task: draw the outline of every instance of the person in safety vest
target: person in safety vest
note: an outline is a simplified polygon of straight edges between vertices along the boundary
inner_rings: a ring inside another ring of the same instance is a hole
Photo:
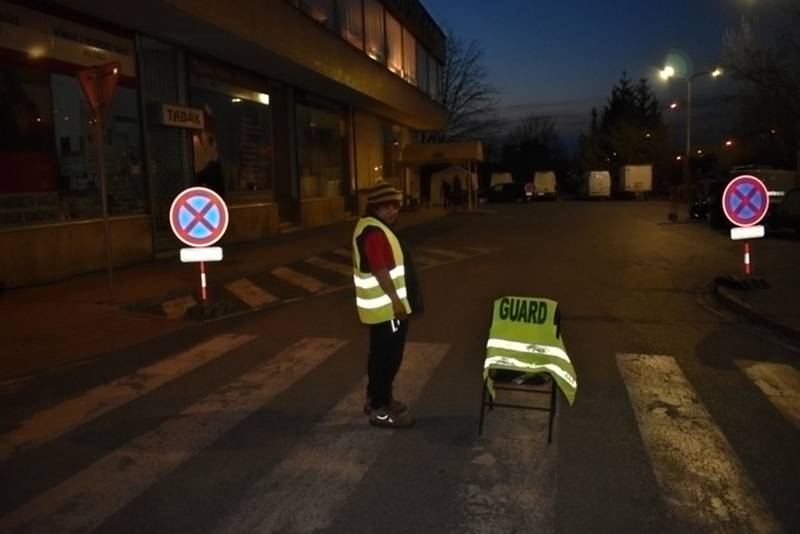
[[[356,302],[359,319],[369,327],[369,340],[367,400],[363,410],[372,425],[393,428],[410,427],[414,422],[406,404],[392,397],[393,382],[402,362],[408,325],[408,315],[423,311],[417,274],[408,251],[391,228],[398,216],[402,197],[401,193],[389,183],[380,180],[368,194],[365,214],[358,222],[354,230],[352,245]]]

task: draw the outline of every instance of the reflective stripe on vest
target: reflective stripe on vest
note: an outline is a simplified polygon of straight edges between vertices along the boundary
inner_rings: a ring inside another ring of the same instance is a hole
[[[392,251],[395,267],[388,272],[398,296],[409,314],[411,310],[407,297],[404,259],[401,246],[393,232],[382,222],[378,219],[373,217],[364,217],[359,220],[354,231],[352,244],[356,303],[360,320],[366,324],[375,324],[388,321],[394,318],[394,313],[391,300],[381,287],[376,277],[370,272],[360,271],[361,261],[360,251],[358,247],[358,240],[364,230],[371,226],[380,229],[386,237]]]
[[[510,296],[497,299],[494,303],[492,324],[490,329],[483,375],[490,393],[494,397],[494,390],[491,369],[500,369],[517,371],[530,375],[546,372],[550,374],[571,405],[574,401],[577,388],[576,375],[560,335],[559,315],[556,302],[548,299]]]

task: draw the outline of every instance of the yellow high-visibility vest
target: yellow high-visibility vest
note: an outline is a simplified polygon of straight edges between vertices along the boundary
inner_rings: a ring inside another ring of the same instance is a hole
[[[576,374],[568,355],[560,331],[560,324],[557,302],[548,299],[514,296],[508,296],[495,300],[493,308],[493,318],[488,339],[483,375],[491,396],[495,395],[491,373],[494,368],[521,372],[530,375],[546,372],[550,374],[564,394],[570,404],[574,402],[577,386]]]
[[[392,251],[395,267],[389,271],[396,292],[408,314],[411,314],[411,309],[407,296],[404,259],[402,249],[397,238],[390,228],[378,219],[373,217],[363,217],[358,222],[355,228],[352,240],[353,261],[356,302],[359,317],[362,323],[369,324],[376,324],[388,321],[394,318],[394,314],[391,301],[389,297],[380,286],[377,279],[371,272],[362,270],[362,259],[357,240],[368,227],[376,227],[382,230],[387,239]]]

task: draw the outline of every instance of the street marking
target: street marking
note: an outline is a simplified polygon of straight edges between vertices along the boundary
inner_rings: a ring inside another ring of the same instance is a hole
[[[423,251],[427,253],[431,253],[449,258],[453,260],[459,260],[468,257],[464,254],[448,250],[441,249],[437,248],[424,248]]]
[[[556,460],[558,456],[558,441],[547,444],[549,414],[530,410],[497,410],[486,420],[484,437],[475,439],[471,461],[462,468],[457,494],[461,513],[451,519],[458,524],[449,524],[442,531],[480,534],[486,532],[516,532],[522,524],[526,532],[552,532],[555,518],[555,494],[552,490],[556,485]],[[519,392],[505,391],[497,394],[503,396],[502,401],[522,405],[547,406],[549,396]]]
[[[770,401],[782,414],[787,420],[793,423],[796,428],[800,429],[800,373],[791,366],[784,364],[769,363],[744,360],[735,360],[736,364],[756,385],[767,397]]]
[[[310,264],[323,269],[341,274],[348,277],[353,277],[353,267],[340,263],[330,261],[320,257],[315,256],[306,259],[305,261]]]
[[[419,255],[415,253],[412,256],[413,262],[418,264],[423,267],[435,265],[442,262],[425,255]]]
[[[94,529],[161,478],[197,452],[210,445],[235,425],[281,393],[345,345],[348,341],[328,338],[305,338],[286,349],[258,367],[223,387],[147,433],[134,439],[50,490],[33,499],[0,520],[0,532],[87,532]]]
[[[333,253],[338,255],[349,259],[352,260],[352,253],[351,251],[347,249],[340,248],[335,250],[334,249]]]
[[[675,514],[693,525],[697,531],[779,532],[780,528],[757,489],[749,479],[735,452],[704,406],[672,357],[655,355],[617,354],[616,359],[633,407],[637,421],[654,473],[665,496],[665,501]]]
[[[254,339],[251,335],[224,334],[210,339],[183,352],[138,370],[133,374],[96,387],[49,408],[36,413],[21,423],[18,428],[0,437],[0,461],[4,461],[19,452],[45,443],[122,405],[142,396],[159,387],[197,368]]]
[[[312,293],[317,293],[328,288],[328,285],[308,275],[298,272],[287,267],[279,267],[272,270],[272,274],[281,279],[292,284],[300,287]]]
[[[365,385],[364,380],[351,390],[310,432],[268,475],[253,485],[232,517],[223,520],[217,532],[223,533],[256,532],[310,532],[330,526],[336,509],[348,498],[380,453],[382,445],[393,435],[394,430],[371,427],[362,413]],[[427,343],[408,343],[394,392],[397,398],[413,403],[420,395],[425,385],[448,350],[448,345]]]
[[[243,278],[230,283],[225,284],[226,288],[240,299],[253,308],[260,308],[280,300],[276,296],[266,291],[247,279]]]
[[[175,319],[181,319],[185,317],[188,309],[196,305],[198,303],[192,295],[186,295],[162,303],[162,308],[166,316]]]
[[[464,247],[468,250],[480,255],[481,254],[486,254],[492,252],[497,249],[495,249],[484,247],[471,246],[469,247]]]

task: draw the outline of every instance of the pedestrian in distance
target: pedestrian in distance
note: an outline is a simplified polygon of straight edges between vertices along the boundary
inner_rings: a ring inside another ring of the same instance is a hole
[[[445,210],[450,206],[451,200],[451,186],[449,182],[444,178],[441,183],[441,188],[440,188],[442,203]]]
[[[357,309],[360,321],[369,327],[369,351],[367,365],[368,381],[364,411],[372,425],[391,428],[409,427],[415,422],[406,404],[393,398],[393,384],[402,362],[408,328],[408,315],[422,313],[422,304],[417,273],[408,250],[391,228],[398,218],[402,194],[388,182],[380,181],[368,193],[365,213],[355,226],[352,241],[354,276]]]

